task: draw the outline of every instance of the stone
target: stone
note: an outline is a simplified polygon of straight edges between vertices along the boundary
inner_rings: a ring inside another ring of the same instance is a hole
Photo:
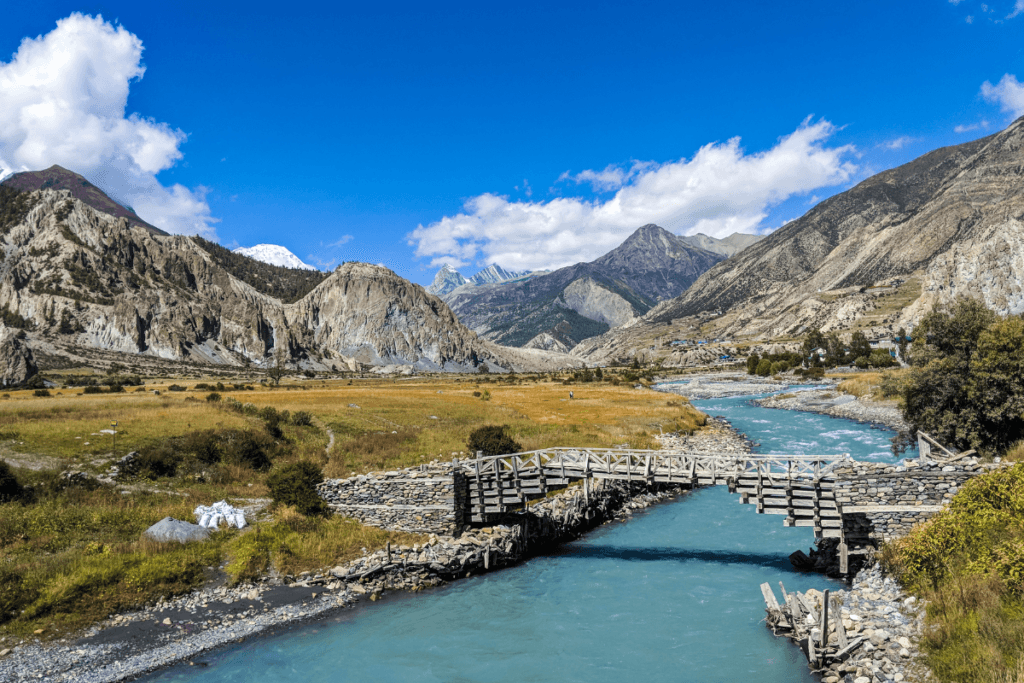
[[[22,338],[23,334],[0,323],[0,387],[9,387],[23,384],[37,374],[38,370],[31,351]]]
[[[160,542],[170,542],[175,541],[183,543],[195,541],[204,541],[209,537],[210,531],[198,525],[170,517],[166,517],[144,531],[141,537]]]

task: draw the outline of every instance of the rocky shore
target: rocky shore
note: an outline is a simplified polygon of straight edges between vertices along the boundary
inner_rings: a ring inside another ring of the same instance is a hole
[[[786,394],[755,399],[755,403],[763,407],[812,412],[869,423],[876,424],[898,431],[908,431],[909,425],[902,419],[902,414],[895,401],[874,401],[841,393],[832,389],[808,389]]]
[[[471,575],[509,566],[570,540],[603,523],[627,518],[650,505],[676,496],[684,491],[678,486],[602,481],[596,482],[587,503],[578,485],[510,514],[499,524],[482,528],[466,528],[456,536],[431,535],[423,545],[388,547],[335,567],[296,576],[267,576],[260,583],[229,587],[209,587],[129,613],[115,615],[78,636],[49,643],[30,642],[0,652],[0,680],[13,682],[46,680],[61,683],[110,683],[131,679],[156,669],[184,662],[203,664],[196,659],[206,651],[290,624],[321,617],[334,610],[352,606],[361,599],[375,601],[391,590],[418,591]],[[721,421],[710,420],[708,428],[693,435],[662,435],[666,447],[684,446],[692,450],[747,450],[746,441]]]
[[[821,676],[824,683],[923,683],[930,680],[930,672],[918,661],[920,654],[917,644],[922,628],[924,610],[915,597],[906,595],[892,579],[885,576],[877,565],[862,570],[855,576],[848,589],[831,593],[830,609],[838,609],[843,628],[842,637],[831,611],[827,650],[840,656],[828,657],[825,665],[813,669]],[[795,632],[784,629],[786,636],[795,640],[807,654],[809,637],[817,643],[821,636],[820,618],[824,596],[820,591],[812,590],[802,594],[790,595],[790,603],[799,602],[812,608],[813,615],[801,610],[802,622]],[[822,647],[816,646],[815,657],[821,657]],[[776,623],[769,608],[769,624]]]

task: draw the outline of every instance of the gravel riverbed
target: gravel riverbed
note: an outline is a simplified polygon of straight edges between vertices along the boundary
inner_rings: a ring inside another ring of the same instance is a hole
[[[875,401],[842,393],[832,389],[808,389],[794,392],[790,395],[772,396],[755,399],[756,404],[764,407],[818,413],[868,423],[877,424],[896,431],[908,431],[910,426],[903,420],[902,414],[895,401]]]

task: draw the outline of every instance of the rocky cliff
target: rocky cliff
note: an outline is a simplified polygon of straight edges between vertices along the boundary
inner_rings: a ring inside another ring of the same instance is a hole
[[[743,250],[761,240],[764,236],[742,233],[735,233],[725,238],[716,238],[701,233],[693,235],[682,236],[681,239],[693,246],[715,253],[720,254],[727,258],[732,257]]]
[[[567,357],[540,351],[508,350],[480,339],[460,323],[443,302],[383,267],[346,263],[294,303],[286,303],[235,277],[195,240],[182,236],[163,236],[100,211],[73,196],[70,190],[41,189],[30,193],[13,193],[6,187],[0,195],[0,238],[4,250],[0,271],[0,310],[6,322],[27,331],[26,344],[41,343],[58,350],[81,347],[176,360],[239,366],[282,362],[313,369],[355,369],[362,365],[409,365],[426,370],[471,370],[484,362],[494,369],[546,369],[572,363]]]

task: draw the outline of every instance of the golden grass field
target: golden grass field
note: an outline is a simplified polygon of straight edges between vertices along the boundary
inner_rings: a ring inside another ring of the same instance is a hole
[[[464,456],[470,431],[487,424],[503,424],[524,450],[553,446],[654,447],[657,433],[701,428],[705,417],[679,397],[611,382],[563,384],[561,380],[466,376],[462,377],[284,382],[278,387],[253,385],[253,390],[222,391],[222,401],[207,402],[208,390],[194,391],[196,381],[149,382],[141,393],[89,394],[73,388],[51,390],[52,397],[36,397],[32,391],[12,391],[0,396],[0,456],[13,463],[18,482],[34,486],[35,499],[0,504],[0,643],[34,634],[50,638],[85,626],[114,613],[187,591],[209,579],[210,567],[222,567],[233,582],[255,578],[271,566],[286,574],[332,566],[383,544],[413,542],[413,537],[369,528],[341,518],[306,518],[289,508],[271,507],[273,519],[254,523],[245,530],[221,530],[204,544],[161,546],[139,540],[142,531],[166,515],[191,521],[194,507],[224,498],[235,503],[268,496],[267,474],[228,460],[205,466],[186,454],[177,475],[129,480],[115,488],[62,488],[56,473],[72,467],[99,474],[127,451],[154,452],[193,432],[247,431],[266,435],[266,424],[254,411],[231,410],[228,397],[261,408],[311,413],[314,425],[296,425],[284,420],[272,451],[274,467],[304,459],[317,463],[329,478]],[[323,426],[335,432],[336,443],[330,455],[325,452],[329,437]],[[111,435],[99,432],[117,422],[116,453]],[[172,383],[185,384],[187,392],[167,391]]]

